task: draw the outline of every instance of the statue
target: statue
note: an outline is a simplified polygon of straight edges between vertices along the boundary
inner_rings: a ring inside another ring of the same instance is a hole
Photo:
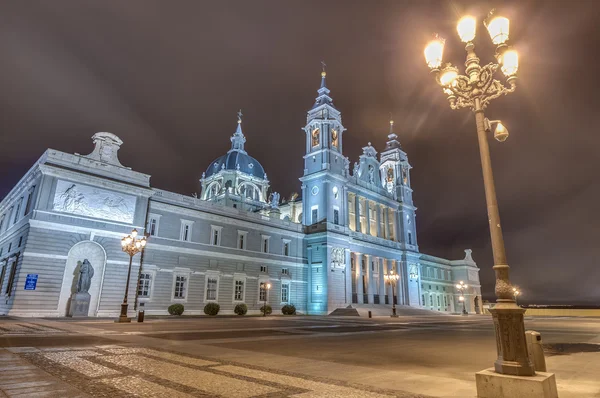
[[[360,167],[358,163],[356,161],[354,164],[353,172],[353,176],[358,176],[360,171]]]
[[[369,168],[369,183],[373,184],[374,182],[374,170],[373,166],[370,165]]]
[[[279,206],[280,198],[280,194],[276,192],[273,192],[271,195],[271,205],[273,208],[277,208]]]
[[[82,262],[84,263],[78,262],[79,268],[79,277],[77,285],[77,293],[88,293],[91,286],[91,280],[94,275],[94,270],[90,262],[86,259]]]

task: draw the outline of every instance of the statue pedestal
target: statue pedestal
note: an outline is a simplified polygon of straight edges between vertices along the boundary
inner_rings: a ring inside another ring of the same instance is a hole
[[[89,293],[85,292],[82,292],[73,294],[70,300],[69,312],[69,316],[74,317],[87,317],[88,315],[91,297]]]

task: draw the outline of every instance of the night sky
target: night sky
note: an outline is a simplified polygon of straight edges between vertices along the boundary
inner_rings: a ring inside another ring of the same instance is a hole
[[[344,153],[354,162],[368,141],[381,151],[387,138],[389,115],[392,111],[398,135],[411,164],[420,251],[453,259],[463,258],[463,249],[470,247],[479,266],[484,298],[492,298],[494,276],[482,178],[473,114],[469,110],[452,111],[424,63],[423,48],[435,31],[446,37],[445,59],[463,69],[464,50],[455,32],[455,23],[464,12],[483,18],[494,5],[511,20],[511,42],[521,55],[517,92],[493,101],[485,116],[503,121],[511,135],[504,144],[489,138],[512,282],[523,289],[522,302],[598,304],[600,300],[599,221],[600,190],[596,174],[600,169],[598,116],[600,79],[600,1],[449,1],[152,1],[148,0],[106,1],[48,1],[1,1],[0,14],[0,198],[6,194],[47,148],[86,154],[92,151],[91,135],[99,131],[113,132],[125,141],[120,152],[121,163],[152,176],[152,186],[185,194],[200,192],[198,180],[213,159],[228,151],[239,107],[243,110],[247,152],[262,163],[275,190],[285,197],[301,188],[298,178],[302,175],[306,113],[317,95],[322,59],[327,63],[328,85],[345,124]],[[494,50],[488,35],[480,23],[475,45],[483,64],[491,61]]]

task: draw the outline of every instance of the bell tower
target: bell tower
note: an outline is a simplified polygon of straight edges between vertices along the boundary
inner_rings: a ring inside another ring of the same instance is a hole
[[[410,169],[412,168],[408,161],[407,153],[403,151],[397,135],[394,131],[394,121],[390,119],[390,128],[386,145],[385,150],[381,152],[380,170],[380,174],[383,187],[390,193],[394,195],[394,198],[402,204],[400,211],[400,238],[406,245],[417,247],[415,219],[415,209],[412,196],[413,191],[410,182]]]

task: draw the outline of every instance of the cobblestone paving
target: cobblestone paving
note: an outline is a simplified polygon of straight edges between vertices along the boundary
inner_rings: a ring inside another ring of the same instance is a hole
[[[33,334],[40,335],[55,334],[59,333],[64,334],[66,331],[47,326],[33,323],[19,323],[3,322],[0,327],[0,334],[5,335],[12,335],[10,334],[23,335]]]
[[[107,346],[50,348],[40,349],[30,347],[8,348],[36,367],[56,376],[66,383],[94,397],[167,397],[171,398],[204,397],[238,397],[242,398],[259,397],[267,398],[282,397],[314,398],[318,397],[347,398],[422,397],[422,396],[393,391],[371,389],[367,387],[342,383],[330,380],[310,378],[289,373],[237,364],[231,362],[185,355],[153,349],[112,345]]]

